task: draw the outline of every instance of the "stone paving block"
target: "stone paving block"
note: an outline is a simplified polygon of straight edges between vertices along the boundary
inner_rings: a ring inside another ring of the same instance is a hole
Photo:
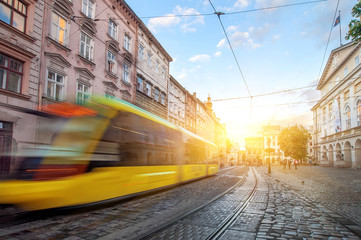
[[[230,229],[234,230],[250,232],[256,232],[257,229],[262,218],[262,215],[254,214],[242,213],[230,227]]]
[[[225,234],[221,239],[228,240],[228,239],[241,240],[252,240],[256,238],[256,233],[245,232],[241,231],[231,230],[227,230]]]

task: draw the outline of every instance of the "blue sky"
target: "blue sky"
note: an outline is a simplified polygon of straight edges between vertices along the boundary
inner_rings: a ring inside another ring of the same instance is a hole
[[[251,95],[255,96],[260,94],[310,86],[315,84],[320,74],[321,66],[338,0],[327,1],[260,11],[223,15],[221,19],[228,35]],[[186,17],[167,17],[157,18],[153,16],[165,16],[214,13],[214,11],[208,0],[180,0],[176,1],[162,0],[127,0],[128,4],[143,21],[174,60],[170,65],[170,73],[190,92],[197,92],[197,97],[203,101],[210,95],[213,100],[250,96],[225,37],[217,15]],[[310,101],[319,99],[318,91],[313,87],[291,92],[261,97],[253,97],[252,104],[250,98],[228,101],[215,101],[213,104],[216,114],[227,127],[229,136],[236,141],[248,135],[254,135],[259,126],[270,123],[284,125],[303,124],[307,126],[312,124],[312,114],[310,110],[315,103]],[[213,6],[219,11],[226,13],[307,2],[311,0],[212,0]],[[351,9],[358,2],[354,0],[340,0],[338,8],[341,12],[342,44],[346,43],[345,37],[351,17]],[[322,70],[331,50],[340,46],[339,39],[339,26],[333,28]]]

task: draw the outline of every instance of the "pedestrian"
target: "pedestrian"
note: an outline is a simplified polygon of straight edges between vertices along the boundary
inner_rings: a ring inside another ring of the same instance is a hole
[[[283,168],[285,171],[287,163],[287,159],[284,159],[283,162]]]
[[[298,161],[296,159],[294,162],[295,170],[297,170]]]
[[[292,160],[288,159],[288,166],[290,170],[291,168],[291,161]]]
[[[312,165],[312,160],[310,158],[309,163],[310,168]]]

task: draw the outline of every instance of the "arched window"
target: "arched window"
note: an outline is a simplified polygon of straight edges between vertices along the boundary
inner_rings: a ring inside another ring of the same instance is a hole
[[[349,105],[348,107],[347,105],[345,110],[346,118],[346,129],[352,128],[351,127],[351,113]]]
[[[361,102],[360,98],[357,102],[356,106],[357,110],[357,126],[360,126],[361,124]]]

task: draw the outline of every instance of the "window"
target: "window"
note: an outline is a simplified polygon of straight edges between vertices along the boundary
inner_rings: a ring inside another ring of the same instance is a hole
[[[151,53],[148,53],[148,57],[147,62],[149,67],[151,67],[152,61],[151,57],[152,59],[152,57]]]
[[[66,31],[66,27],[67,23],[66,19],[55,13],[53,13],[52,18],[52,32],[51,30],[52,37],[51,35],[52,39],[53,39],[63,45],[64,43]]]
[[[358,66],[359,64],[359,57],[358,55],[355,59],[355,66]]]
[[[92,48],[93,50],[92,43],[92,38],[83,32],[81,32],[80,50],[80,55],[85,58],[91,61],[92,59]]]
[[[141,43],[140,45],[139,43],[138,54],[139,59],[143,60],[144,58],[144,47]]]
[[[47,82],[47,97],[51,98],[57,101],[62,101],[63,99],[64,80],[64,76],[60,74],[50,71],[48,71]]]
[[[146,83],[146,94],[149,96],[151,96],[151,84],[147,82]]]
[[[162,73],[162,77],[165,81],[166,78],[165,69],[166,68],[162,67],[162,71],[161,75]]]
[[[160,93],[159,89],[155,88],[155,93],[154,97],[155,101],[159,102],[157,101],[159,101],[159,97]]]
[[[138,76],[137,81],[137,90],[143,92],[144,86],[143,88],[144,84],[144,80]]]
[[[76,103],[79,104],[84,104],[87,99],[89,99],[90,91],[90,87],[82,83],[78,82],[77,84],[76,99]]]
[[[127,83],[130,83],[129,78],[129,66],[127,64],[123,64],[123,81]]]
[[[358,100],[356,106],[357,104],[357,126],[361,126],[361,100]]]
[[[157,75],[159,72],[159,62],[157,59],[155,67],[156,69],[155,68]]]
[[[94,4],[94,2],[90,0],[82,0],[82,11],[87,17],[92,18],[93,18]]]
[[[117,33],[117,26],[110,18],[109,20],[109,24],[108,33],[112,38],[116,39],[117,35],[116,37]]]
[[[351,113],[350,108],[348,105],[345,110],[346,118],[346,129],[352,128],[351,127]]]
[[[347,66],[344,70],[344,76],[345,78],[348,74],[348,68]]]
[[[13,27],[23,32],[25,32],[26,21],[27,13],[27,5],[25,5],[22,1],[16,0],[2,0],[0,3],[0,20]]]
[[[165,105],[165,93],[162,92],[161,95],[161,104]]]
[[[115,54],[111,53],[113,52],[108,51],[107,54],[107,59],[106,68],[107,72],[111,73],[116,74],[116,65]]]
[[[129,35],[125,34],[124,37],[124,48],[128,51],[130,51],[130,43],[131,39],[130,39]]]
[[[14,92],[19,93],[20,93],[23,73],[23,63],[0,53],[0,88],[3,89]]]

